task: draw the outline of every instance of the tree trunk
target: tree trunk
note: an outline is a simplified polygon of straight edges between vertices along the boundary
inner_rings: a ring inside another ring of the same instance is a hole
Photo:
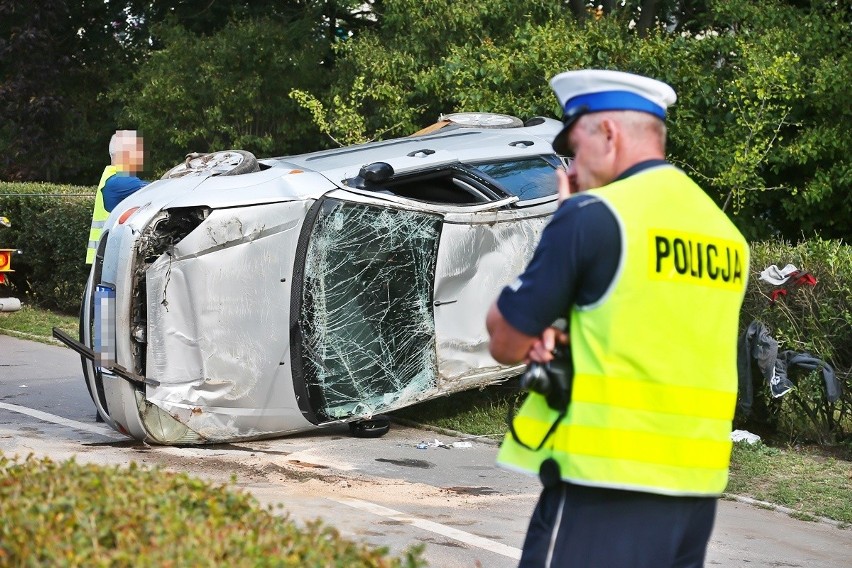
[[[585,0],[570,0],[569,4],[572,12],[578,24],[584,24],[587,14],[587,12]]]
[[[641,5],[641,11],[639,19],[637,23],[637,30],[640,37],[647,37],[649,31],[653,26],[657,15],[657,11],[659,0],[642,0]]]

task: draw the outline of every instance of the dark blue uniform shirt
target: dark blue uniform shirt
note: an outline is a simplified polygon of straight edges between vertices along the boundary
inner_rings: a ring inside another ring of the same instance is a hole
[[[104,205],[105,209],[110,212],[124,199],[149,183],[138,178],[125,173],[120,172],[108,178],[102,190]]]
[[[600,299],[610,286],[617,270],[622,244],[618,223],[610,208],[593,195],[579,194],[563,202],[545,228],[535,252],[524,273],[502,291],[496,303],[504,319],[517,330],[529,336],[538,336],[558,318],[568,318],[572,305],[589,305]],[[649,168],[668,164],[663,160],[648,160],[635,165],[621,174],[615,182]]]

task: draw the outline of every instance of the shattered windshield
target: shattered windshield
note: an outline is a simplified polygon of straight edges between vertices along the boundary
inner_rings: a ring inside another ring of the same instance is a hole
[[[406,401],[418,400],[435,387],[437,372],[432,292],[441,220],[437,215],[356,204],[327,199],[323,203],[311,232],[305,261],[302,300],[299,321],[302,332],[302,362],[305,384],[312,411],[323,421],[370,415]]]
[[[542,158],[526,159],[473,165],[471,166],[496,180],[513,195],[518,196],[521,201],[535,199],[554,195],[557,191],[555,171],[555,167]]]

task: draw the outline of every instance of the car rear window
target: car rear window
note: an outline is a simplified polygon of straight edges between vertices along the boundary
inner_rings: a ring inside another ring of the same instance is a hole
[[[554,173],[555,167],[543,158],[528,159],[487,163],[471,165],[476,169],[497,181],[503,188],[523,201],[536,199],[553,195],[557,193],[556,177]]]

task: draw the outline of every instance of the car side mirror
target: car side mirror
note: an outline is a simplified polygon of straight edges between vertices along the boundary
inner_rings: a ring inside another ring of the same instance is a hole
[[[360,170],[358,176],[347,181],[347,185],[359,189],[371,189],[370,185],[383,182],[391,178],[395,173],[393,167],[389,164],[385,162],[376,162],[363,166]]]

